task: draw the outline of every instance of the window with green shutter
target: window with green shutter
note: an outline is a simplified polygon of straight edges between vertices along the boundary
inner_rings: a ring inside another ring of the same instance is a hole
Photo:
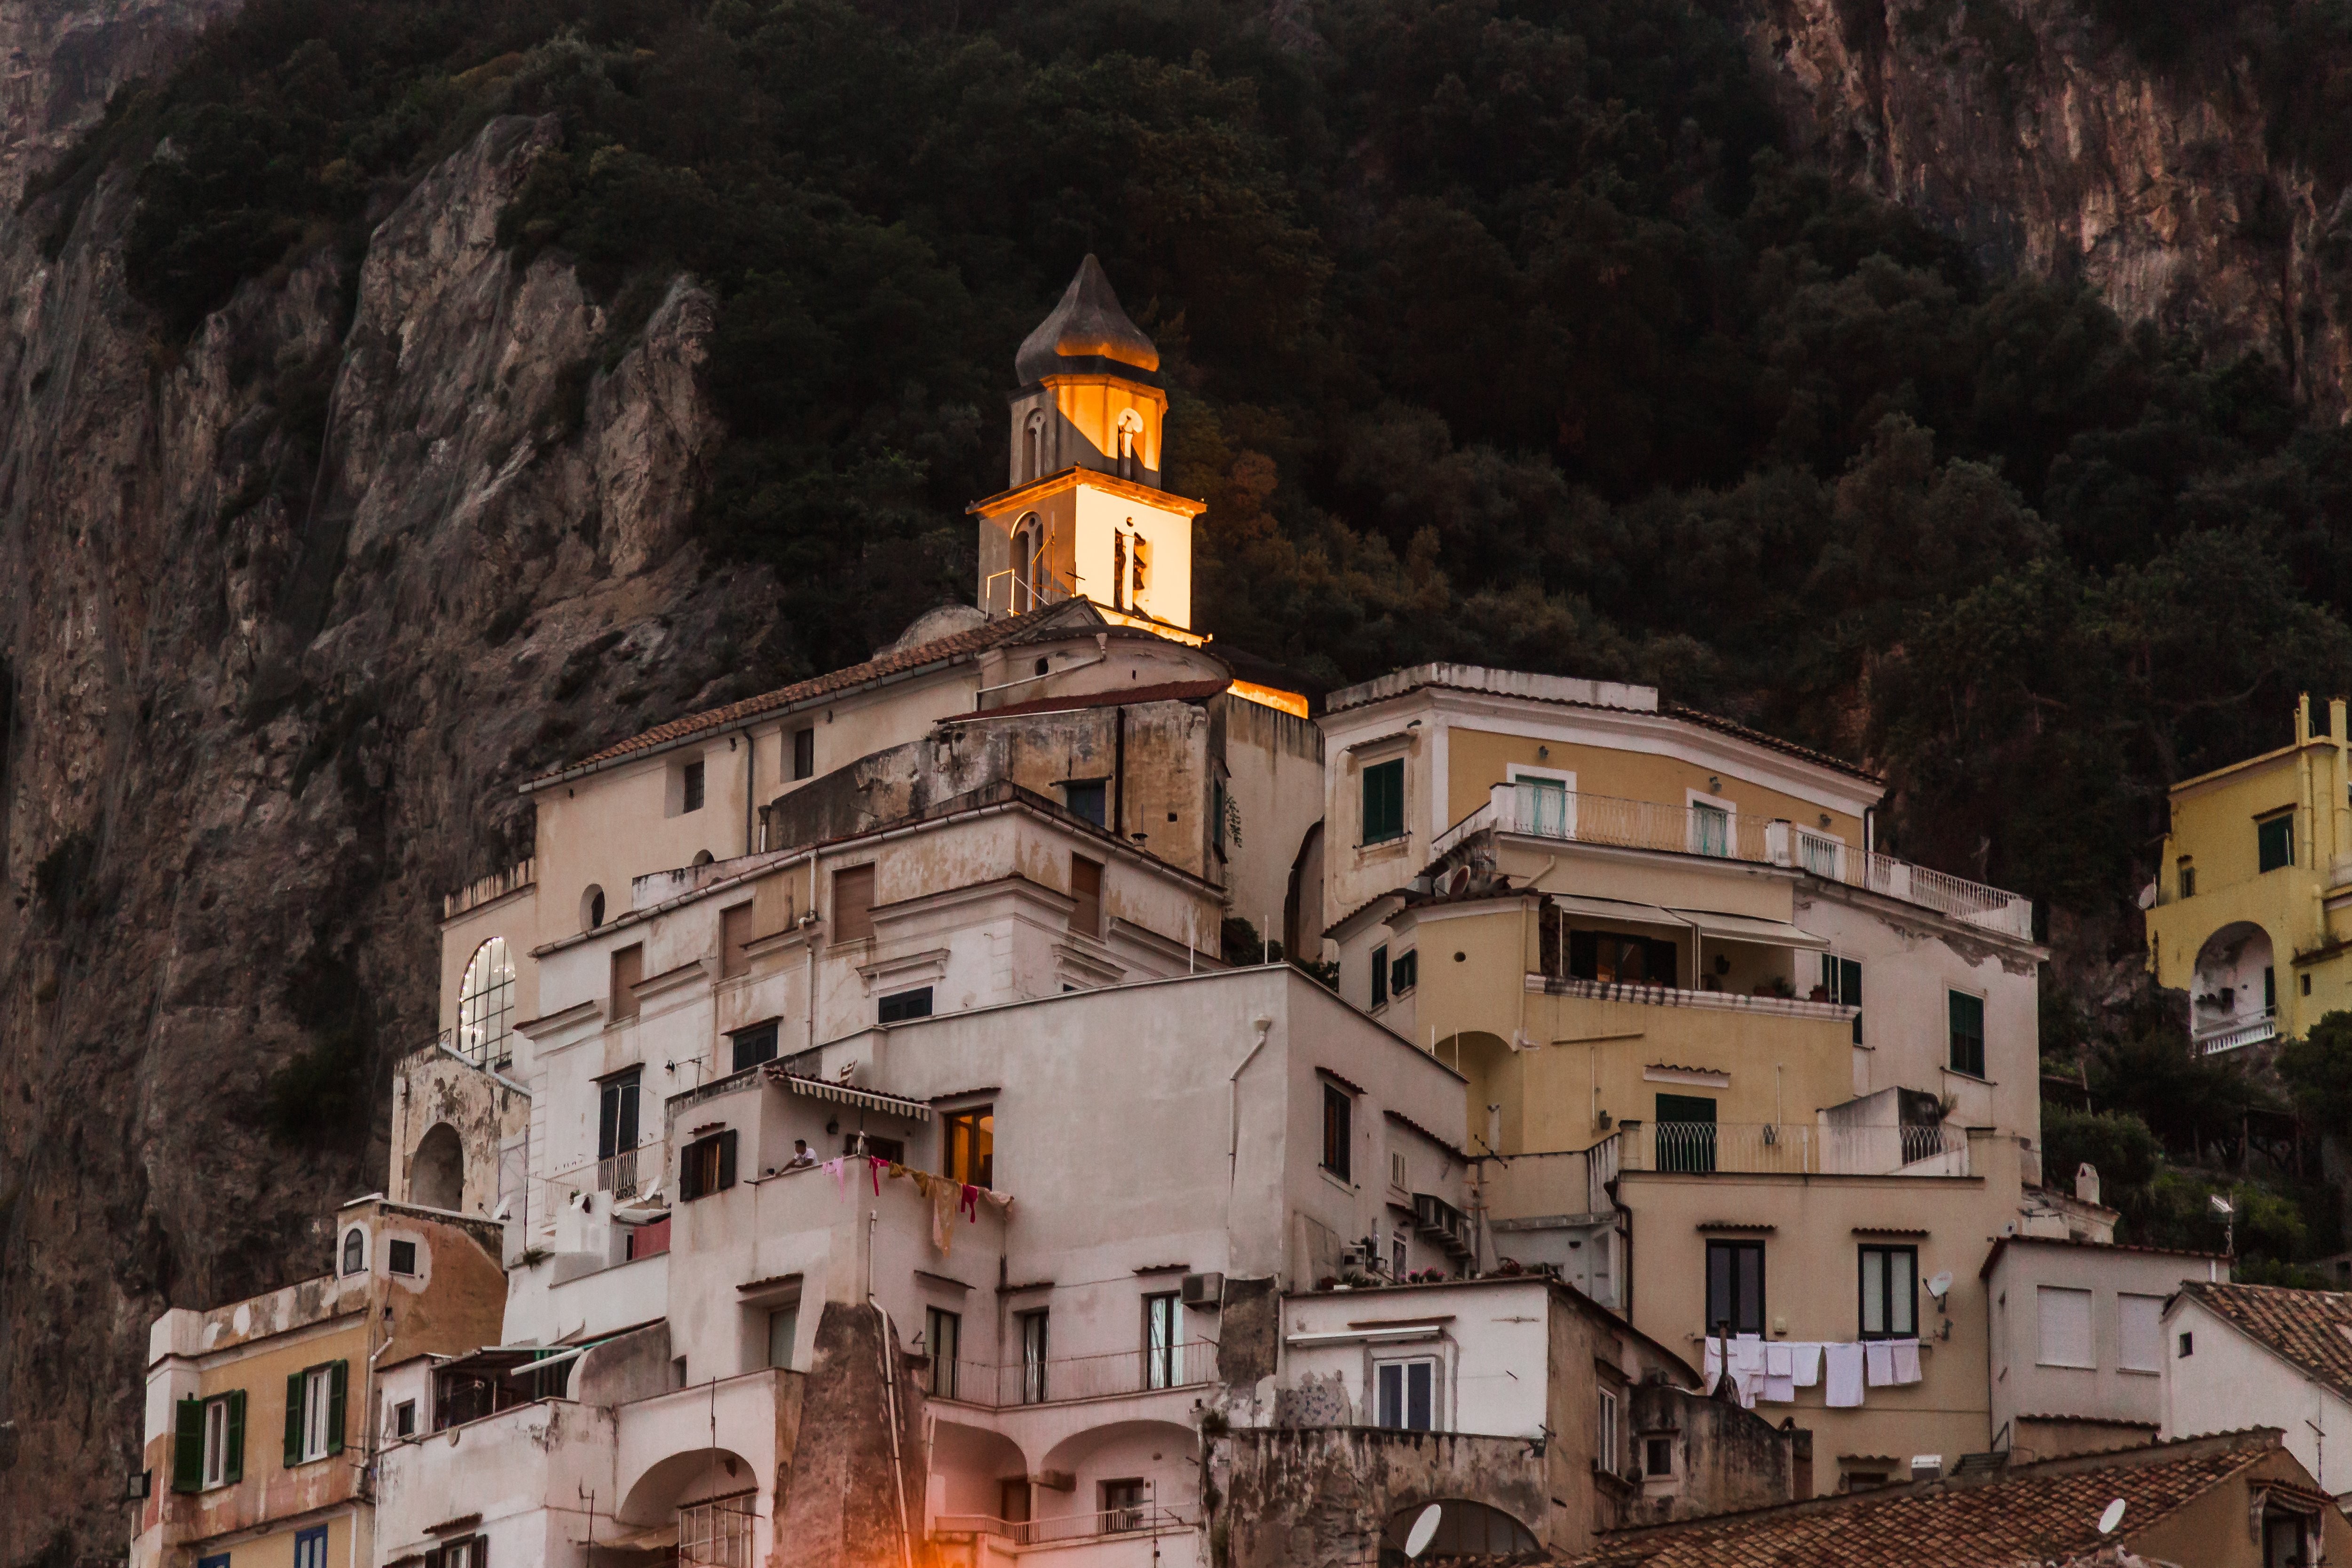
[[[222,1484],[233,1484],[241,1480],[246,1422],[246,1393],[241,1389],[228,1394],[223,1402],[226,1406]]]
[[[1404,836],[1404,766],[1402,758],[1366,767],[1361,774],[1361,842],[1367,845],[1392,841]]]
[[[1981,1078],[1985,1076],[1985,1028],[1983,998],[1955,991],[1949,993],[1949,1066],[1953,1071]]]
[[[2258,874],[2294,864],[2294,813],[2287,811],[2259,821],[2257,825],[2258,841]]]
[[[205,1401],[194,1396],[177,1401],[176,1410],[172,1490],[191,1493],[202,1490]]]
[[[307,1372],[298,1372],[288,1375],[286,1399],[282,1461],[285,1467],[292,1468],[304,1462],[305,1409],[308,1375]]]
[[[339,1360],[331,1365],[329,1407],[327,1418],[325,1452],[331,1455],[339,1453],[343,1449],[348,1387],[348,1362]]]

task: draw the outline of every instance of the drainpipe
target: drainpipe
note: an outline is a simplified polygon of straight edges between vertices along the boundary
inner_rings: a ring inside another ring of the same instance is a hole
[[[2334,827],[2331,880],[2334,862],[2352,854],[2352,737],[2347,737],[2347,700],[2339,696],[2330,701],[2331,735],[2336,747],[2336,768],[2331,799]]]
[[[1124,759],[1125,745],[1125,708],[1123,705],[1115,708],[1115,722],[1112,793],[1109,825],[1114,838],[1127,843],[1123,804]]]
[[[756,734],[748,729],[744,732],[745,763],[744,855],[749,856],[756,852],[755,830],[756,797]]]

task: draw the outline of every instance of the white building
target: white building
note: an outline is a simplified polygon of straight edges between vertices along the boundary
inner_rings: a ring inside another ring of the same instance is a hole
[[[2285,1447],[2339,1502],[2352,1492],[2352,1294],[2227,1283],[2190,1283],[2183,1286],[2162,1314],[2162,1435],[2166,1439],[2240,1429],[2255,1423],[2281,1427]]]

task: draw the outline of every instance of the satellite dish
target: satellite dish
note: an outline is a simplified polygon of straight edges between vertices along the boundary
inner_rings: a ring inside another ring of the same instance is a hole
[[[1953,1277],[1949,1270],[1940,1271],[1927,1281],[1927,1289],[1932,1297],[1940,1301],[1948,1295],[1953,1282]]]
[[[2116,1499],[2109,1503],[2099,1517],[2098,1529],[2102,1535],[2112,1534],[2120,1523],[2126,1511],[2126,1500],[2121,1499]]]
[[[1443,1513],[1442,1505],[1433,1503],[1423,1510],[1409,1531],[1404,1546],[1404,1553],[1408,1560],[1417,1559],[1428,1547],[1435,1536]]]

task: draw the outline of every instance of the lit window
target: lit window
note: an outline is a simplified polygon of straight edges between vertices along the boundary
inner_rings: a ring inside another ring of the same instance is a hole
[[[949,1113],[942,1119],[942,1175],[961,1184],[985,1188],[992,1186],[993,1130],[993,1108],[992,1103]]]
[[[476,1064],[504,1061],[511,1057],[511,1027],[516,972],[504,937],[490,937],[477,948],[465,971],[458,1008],[458,1048],[465,1056]]]

